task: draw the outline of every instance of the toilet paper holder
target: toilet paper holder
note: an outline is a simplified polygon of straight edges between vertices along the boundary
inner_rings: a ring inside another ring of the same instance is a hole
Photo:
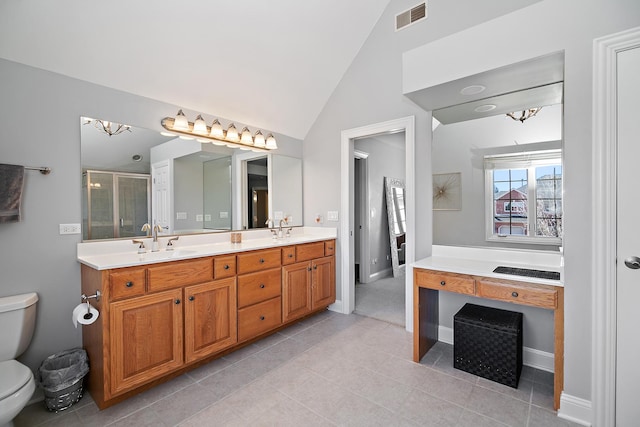
[[[84,294],[81,295],[83,302],[88,302],[89,299],[95,299],[99,302],[100,301],[101,293],[99,290],[96,290],[96,294],[88,296]]]

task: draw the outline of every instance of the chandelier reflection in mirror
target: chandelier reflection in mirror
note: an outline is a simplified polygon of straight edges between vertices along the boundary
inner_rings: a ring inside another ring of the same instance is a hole
[[[120,134],[126,131],[131,132],[131,126],[103,120],[88,118],[86,118],[85,125],[93,123],[95,128],[105,133],[109,136],[112,136]]]
[[[542,108],[543,107],[533,107],[535,108],[530,108],[522,111],[519,117],[518,116],[519,112],[512,112],[505,114],[509,117],[516,121],[520,121],[522,124],[526,120],[535,116]]]
[[[183,139],[195,139],[199,142],[210,142],[217,145],[225,145],[231,148],[240,148],[241,150],[264,151],[268,151],[277,149],[276,139],[272,134],[268,134],[266,139],[261,130],[257,130],[253,136],[250,130],[245,126],[239,133],[233,122],[224,130],[220,122],[216,118],[209,127],[200,114],[194,122],[190,122],[180,109],[174,118],[166,117],[161,122],[162,126],[168,131],[161,133],[166,136],[178,136]]]

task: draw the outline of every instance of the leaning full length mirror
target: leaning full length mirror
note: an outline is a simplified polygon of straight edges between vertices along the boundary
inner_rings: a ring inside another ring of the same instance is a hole
[[[240,164],[236,159],[242,156],[238,150],[195,141],[163,136],[157,132],[133,126],[118,129],[117,124],[83,117],[81,121],[81,159],[83,178],[82,206],[83,240],[123,238],[145,235],[141,230],[143,223],[157,222],[166,234],[192,234],[247,229],[236,214],[246,209],[248,200],[241,197],[243,179],[233,171]],[[269,153],[267,157],[273,165],[294,163],[295,174],[290,167],[265,167],[264,180],[266,190],[273,200],[271,210],[286,201],[285,205],[301,206],[290,226],[302,225],[302,188],[301,159]],[[292,190],[290,182],[300,187]]]
[[[405,240],[406,228],[404,184],[404,180],[395,178],[385,177],[385,192],[389,230],[393,274],[394,278],[404,275],[405,255]]]

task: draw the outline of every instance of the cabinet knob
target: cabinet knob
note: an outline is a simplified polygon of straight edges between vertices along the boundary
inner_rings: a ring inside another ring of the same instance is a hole
[[[265,320],[265,317],[264,316],[260,316],[260,320],[263,321]]]
[[[444,280],[440,282],[441,287],[442,286],[445,286],[446,284],[446,283]]]
[[[189,297],[189,301],[194,301],[195,299],[196,298],[192,295],[190,296]]]
[[[516,291],[512,292],[512,297],[517,298],[519,296],[518,292],[514,292]]]
[[[329,250],[333,250],[334,249],[333,246],[329,246],[328,248]]]
[[[265,287],[265,284],[260,284],[259,288],[260,287],[262,289],[266,288]]]
[[[317,265],[314,265],[313,268],[315,271],[317,269]]]
[[[308,271],[312,271],[312,268],[310,267],[308,267]]]
[[[134,285],[133,282],[129,281],[127,282],[126,282],[125,286],[128,288],[134,287],[132,286]]]
[[[288,254],[288,258],[293,258],[293,254]]]
[[[181,300],[180,302],[180,299],[176,299],[175,302],[176,305],[180,304]]]
[[[225,264],[223,268],[226,270],[229,270],[230,268],[231,267],[227,264]]]
[[[260,263],[264,263],[266,261],[262,258],[260,259],[259,260]]]

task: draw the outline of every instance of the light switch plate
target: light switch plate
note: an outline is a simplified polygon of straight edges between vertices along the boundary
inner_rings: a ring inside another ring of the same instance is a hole
[[[209,214],[205,214],[204,219],[205,217],[205,221],[211,221],[211,215]]]
[[[71,234],[81,234],[81,225],[77,223],[73,223],[75,224],[59,224],[59,233],[60,235]]]
[[[196,221],[198,222],[202,222],[203,220],[203,215],[201,214],[197,214],[196,217]]]
[[[327,220],[330,221],[338,221],[339,219],[338,211],[328,211],[327,214]]]
[[[176,212],[176,219],[179,220],[186,220],[187,218],[187,213],[185,212]]]

